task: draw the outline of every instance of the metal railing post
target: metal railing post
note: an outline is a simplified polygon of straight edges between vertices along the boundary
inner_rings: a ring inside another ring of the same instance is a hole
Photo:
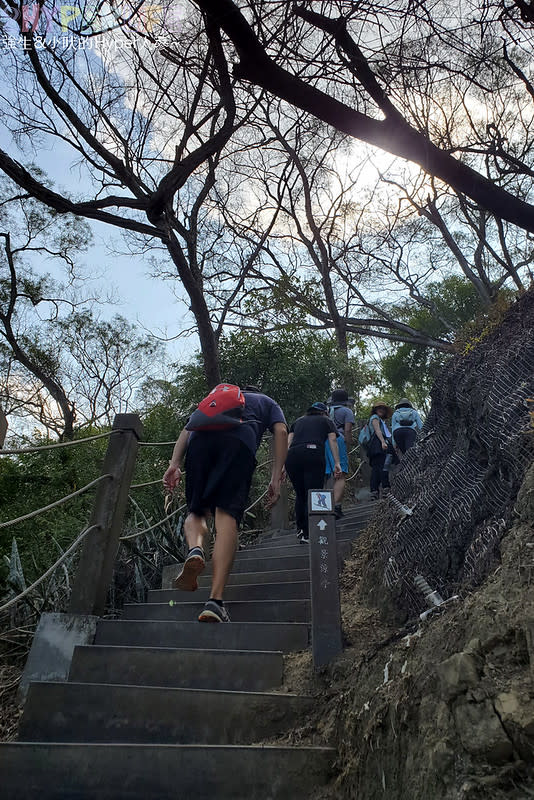
[[[88,535],[83,544],[70,600],[69,613],[76,614],[102,615],[105,609],[106,597],[112,579],[114,564],[119,545],[119,541],[127,505],[129,489],[134,471],[138,448],[138,442],[141,437],[143,428],[140,418],[135,414],[118,414],[114,420],[102,471],[103,475],[110,474],[110,478],[102,482],[97,488],[93,511],[89,524],[99,526],[96,530]]]

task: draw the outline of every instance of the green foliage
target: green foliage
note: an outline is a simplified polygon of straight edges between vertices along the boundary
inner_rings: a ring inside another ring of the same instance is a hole
[[[102,439],[87,445],[0,458],[0,521],[10,520],[42,507],[82,487],[101,474],[103,458],[107,445],[107,439]],[[27,582],[31,582],[49,567],[70,544],[87,524],[94,500],[94,489],[65,504],[30,520],[5,528],[0,528],[0,585],[7,577],[7,568],[4,557],[10,554],[12,538],[16,537]],[[77,434],[81,438],[102,431],[93,429]],[[38,446],[50,443],[46,439],[36,438],[33,443]]]
[[[481,302],[472,284],[458,276],[451,276],[439,283],[429,284],[425,297],[428,306],[422,306],[407,302],[397,307],[394,313],[413,327],[434,336],[453,341],[457,332],[480,312],[482,308]],[[392,348],[381,360],[381,371],[380,390],[388,399],[397,401],[401,396],[408,396],[414,404],[423,409],[428,408],[428,400],[430,389],[448,357],[447,353],[428,347],[401,344]]]
[[[88,484],[101,474],[108,438],[73,447],[12,456],[0,456],[0,521],[6,521],[43,507]],[[16,538],[26,580],[29,584],[42,574],[74,540],[89,522],[95,499],[96,487],[62,505],[35,518],[0,530],[0,599],[6,593],[7,563],[11,550],[12,539]],[[172,443],[163,447],[145,447],[139,449],[132,485],[156,481],[155,485],[132,489],[124,528],[128,534],[147,527],[164,518],[164,491],[160,480],[168,464],[174,440],[177,434],[176,429],[168,440]],[[156,540],[168,551],[172,551],[176,533],[177,516],[174,523],[165,525],[155,530],[148,545],[150,551],[157,549]],[[160,432],[149,417],[145,422],[144,440],[156,441],[153,435]],[[137,554],[141,545],[146,549],[147,540],[132,539],[125,546],[129,554]],[[107,428],[92,428],[76,434],[75,439],[105,432]],[[38,446],[50,443],[46,439],[36,438],[33,443]]]
[[[243,302],[242,307],[248,317],[270,327],[274,320],[283,327],[284,331],[296,331],[306,326],[308,315],[305,308],[321,308],[323,304],[322,295],[315,277],[306,279],[293,272],[289,274],[279,276],[276,281],[270,285],[250,294]],[[296,294],[301,296],[302,300],[300,305],[296,305],[292,299]]]
[[[502,290],[498,295],[492,306],[487,310],[478,314],[475,318],[464,325],[457,337],[455,344],[457,349],[465,354],[468,353],[489,335],[499,326],[510,307],[513,297],[513,292]]]
[[[221,373],[224,380],[242,386],[249,384],[257,386],[281,405],[289,422],[303,413],[310,404],[316,401],[325,401],[334,387],[342,385],[351,393],[359,391],[367,381],[367,373],[356,356],[346,361],[339,352],[332,338],[305,330],[290,330],[265,335],[245,332],[235,333],[223,338],[220,343],[220,355]],[[176,413],[184,421],[190,410],[208,391],[203,372],[201,358],[199,354],[192,362],[180,368],[177,378]]]

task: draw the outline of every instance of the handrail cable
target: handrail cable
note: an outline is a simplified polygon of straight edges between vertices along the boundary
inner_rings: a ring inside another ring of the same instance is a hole
[[[243,513],[247,513],[262,500],[269,491],[269,486],[263,493],[263,494],[258,497]]]
[[[136,484],[132,484],[130,485],[130,489],[134,489],[141,488],[158,484],[162,484],[162,478],[155,479],[157,480]]]
[[[0,455],[12,455],[16,454],[36,452],[64,447],[69,447],[97,440],[103,438],[108,437],[114,433],[118,432],[121,429],[114,429],[114,430],[82,439],[65,442],[61,442],[48,445],[25,448],[9,449],[0,449]]]
[[[356,477],[356,476],[359,472],[363,464],[363,461],[362,461],[356,470],[354,474],[346,479],[346,481],[349,481]]]
[[[90,531],[101,528],[100,524],[95,524],[83,530],[77,538],[67,550],[63,554],[45,573],[26,589],[21,593],[0,607],[0,613],[6,610],[10,607],[15,604],[28,594],[41,583],[59,566],[63,563]]]
[[[138,443],[140,447],[151,446],[162,446],[175,445],[177,440],[175,438],[175,440],[164,442],[143,442],[141,441]]]
[[[113,478],[112,474],[103,474],[85,486],[66,496],[44,507],[9,521],[0,523],[0,529],[7,527],[19,522],[30,519],[48,511],[83,493],[104,479]]]
[[[170,519],[179,512],[183,510],[187,506],[184,504],[167,516],[161,519],[156,523],[148,528],[130,535],[120,537],[121,542],[122,541],[131,539],[136,538],[153,530],[162,524]]]

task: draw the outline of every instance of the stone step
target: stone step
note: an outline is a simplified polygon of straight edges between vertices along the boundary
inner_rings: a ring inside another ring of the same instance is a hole
[[[356,532],[360,533],[370,524],[372,517],[367,518],[364,520],[357,519],[353,519],[349,517],[344,517],[337,521],[336,526],[336,532],[338,533],[350,527],[351,532]]]
[[[280,558],[302,555],[305,551],[302,544],[297,538],[296,533],[291,541],[283,544],[264,548],[260,547],[251,547],[247,549],[240,550],[236,552],[234,563],[251,558],[271,558],[275,557]]]
[[[287,561],[276,558],[270,559],[248,559],[240,563],[236,570],[234,565],[228,579],[227,586],[232,586],[244,584],[298,582],[309,580],[309,553],[307,544],[301,544],[302,555],[290,560],[295,560],[301,565],[297,567],[288,566]],[[177,563],[163,567],[162,575],[162,589],[174,589],[174,580],[181,571],[182,565]],[[343,561],[350,553],[353,539],[340,539],[338,546],[338,554],[341,567]],[[198,578],[199,588],[210,587],[212,570],[208,562],[205,570]]]
[[[112,685],[66,682],[32,682],[29,688],[27,699],[19,725],[19,739],[23,741],[144,743],[175,744],[250,744],[281,735],[305,712],[309,712],[314,702],[314,698],[290,694],[216,691],[203,689]]]
[[[310,580],[306,581],[258,584],[231,585],[226,587],[224,597],[226,602],[239,601],[266,600],[276,600],[281,601],[310,598]],[[206,601],[210,595],[210,587],[203,587],[193,593],[176,590],[151,590],[148,594],[148,603],[162,603],[172,601],[176,602],[199,601]]]
[[[174,647],[190,649],[257,650],[279,650],[285,653],[304,650],[309,646],[309,625],[305,623],[239,623],[211,624],[195,622],[157,621],[123,621],[101,620],[97,625],[95,644],[108,645],[151,647]]]
[[[11,743],[0,745],[0,773],[2,777],[2,795],[7,800],[147,800],[177,800],[185,797],[200,800],[307,800],[315,789],[328,781],[335,751],[330,748],[151,745]]]
[[[293,552],[298,555],[299,549],[302,552],[305,546],[297,537],[295,532],[294,537],[294,541],[287,545],[283,546],[252,546],[248,549],[239,551],[236,555],[236,559],[256,557],[277,557],[289,555]],[[336,536],[337,544],[343,549],[347,542],[351,542],[358,537],[359,531],[348,530],[346,534]]]
[[[241,552],[278,547],[289,546],[292,538],[296,538],[296,528],[288,533],[284,533],[284,535],[271,537],[267,535],[252,544],[244,550],[238,551]],[[343,517],[342,519],[336,521],[336,532],[339,538],[342,531],[347,531],[351,534],[351,538],[355,538],[359,533],[367,527],[370,517],[360,518]]]
[[[368,520],[372,518],[376,509],[376,505],[371,511],[367,510],[364,511],[360,510],[345,509],[343,512],[343,516],[337,520],[337,523],[341,522],[344,520],[349,519],[356,523],[360,524],[365,525]]]
[[[310,600],[302,599],[294,599],[281,602],[277,600],[249,601],[235,601],[228,604],[228,611],[232,622],[309,622],[311,618],[311,607]],[[125,604],[123,611],[123,620],[159,620],[196,621],[204,606],[202,601],[195,602],[190,594],[191,601],[159,603],[137,604]]]
[[[247,572],[260,572],[296,569],[303,569],[309,567],[309,555],[306,549],[303,547],[300,554],[290,556],[283,558],[275,557],[269,558],[253,557],[235,561],[232,567],[232,574]],[[213,564],[210,560],[207,564],[203,574],[211,574]]]
[[[343,510],[343,515],[341,519],[348,518],[363,521],[372,517],[376,510],[376,505],[372,505],[363,509],[353,507],[345,508]]]
[[[299,556],[301,565],[297,568],[288,568],[285,564],[281,564],[279,559],[274,559],[278,565],[279,569],[264,569],[261,560],[258,566],[258,559],[247,560],[244,570],[233,570],[229,575],[227,586],[257,583],[275,583],[309,580],[309,557],[306,545],[302,545],[303,556]],[[162,589],[174,589],[174,580],[183,568],[181,564],[177,563],[163,568],[162,573]],[[200,587],[209,587],[211,583],[211,568],[206,567],[203,573],[199,576],[198,581]]]
[[[301,544],[299,548],[295,548],[295,554],[286,556],[263,556],[263,550],[244,558],[236,559],[233,564],[231,574],[246,572],[272,571],[276,574],[279,570],[298,569],[304,569],[309,568],[309,549],[307,544]],[[351,551],[351,540],[340,540],[338,543],[338,556],[340,567],[343,560]],[[213,562],[209,561],[206,565],[203,575],[211,575],[213,567]],[[274,578],[275,583],[278,578]]]
[[[283,656],[281,652],[269,651],[237,651],[102,646],[93,645],[75,647],[69,675],[69,681],[79,682],[150,686],[166,686],[174,688],[207,689],[233,691],[259,692],[281,686],[283,675]]]
[[[348,538],[352,540],[356,540],[360,536],[362,532],[367,526],[367,525],[355,528],[353,524],[349,521],[341,521],[336,528],[336,534],[337,538],[342,540]]]
[[[228,580],[227,587],[249,584],[296,582],[309,581],[309,567],[296,570],[283,570],[273,573],[273,571],[247,573],[231,573]],[[199,577],[199,584],[200,588],[209,588],[211,585],[211,574],[204,574]]]
[[[296,582],[309,581],[309,565],[303,569],[287,570],[261,572],[247,572],[230,574],[226,588],[233,586],[248,584],[256,584],[278,582]],[[211,584],[211,575],[205,574],[199,577],[199,584],[200,588],[207,587],[209,588]]]

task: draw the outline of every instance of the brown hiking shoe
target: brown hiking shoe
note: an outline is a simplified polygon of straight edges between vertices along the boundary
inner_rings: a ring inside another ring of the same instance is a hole
[[[197,577],[202,573],[205,567],[205,557],[202,548],[198,547],[194,547],[189,552],[181,572],[175,579],[173,583],[175,589],[183,591],[194,591],[198,589]]]

